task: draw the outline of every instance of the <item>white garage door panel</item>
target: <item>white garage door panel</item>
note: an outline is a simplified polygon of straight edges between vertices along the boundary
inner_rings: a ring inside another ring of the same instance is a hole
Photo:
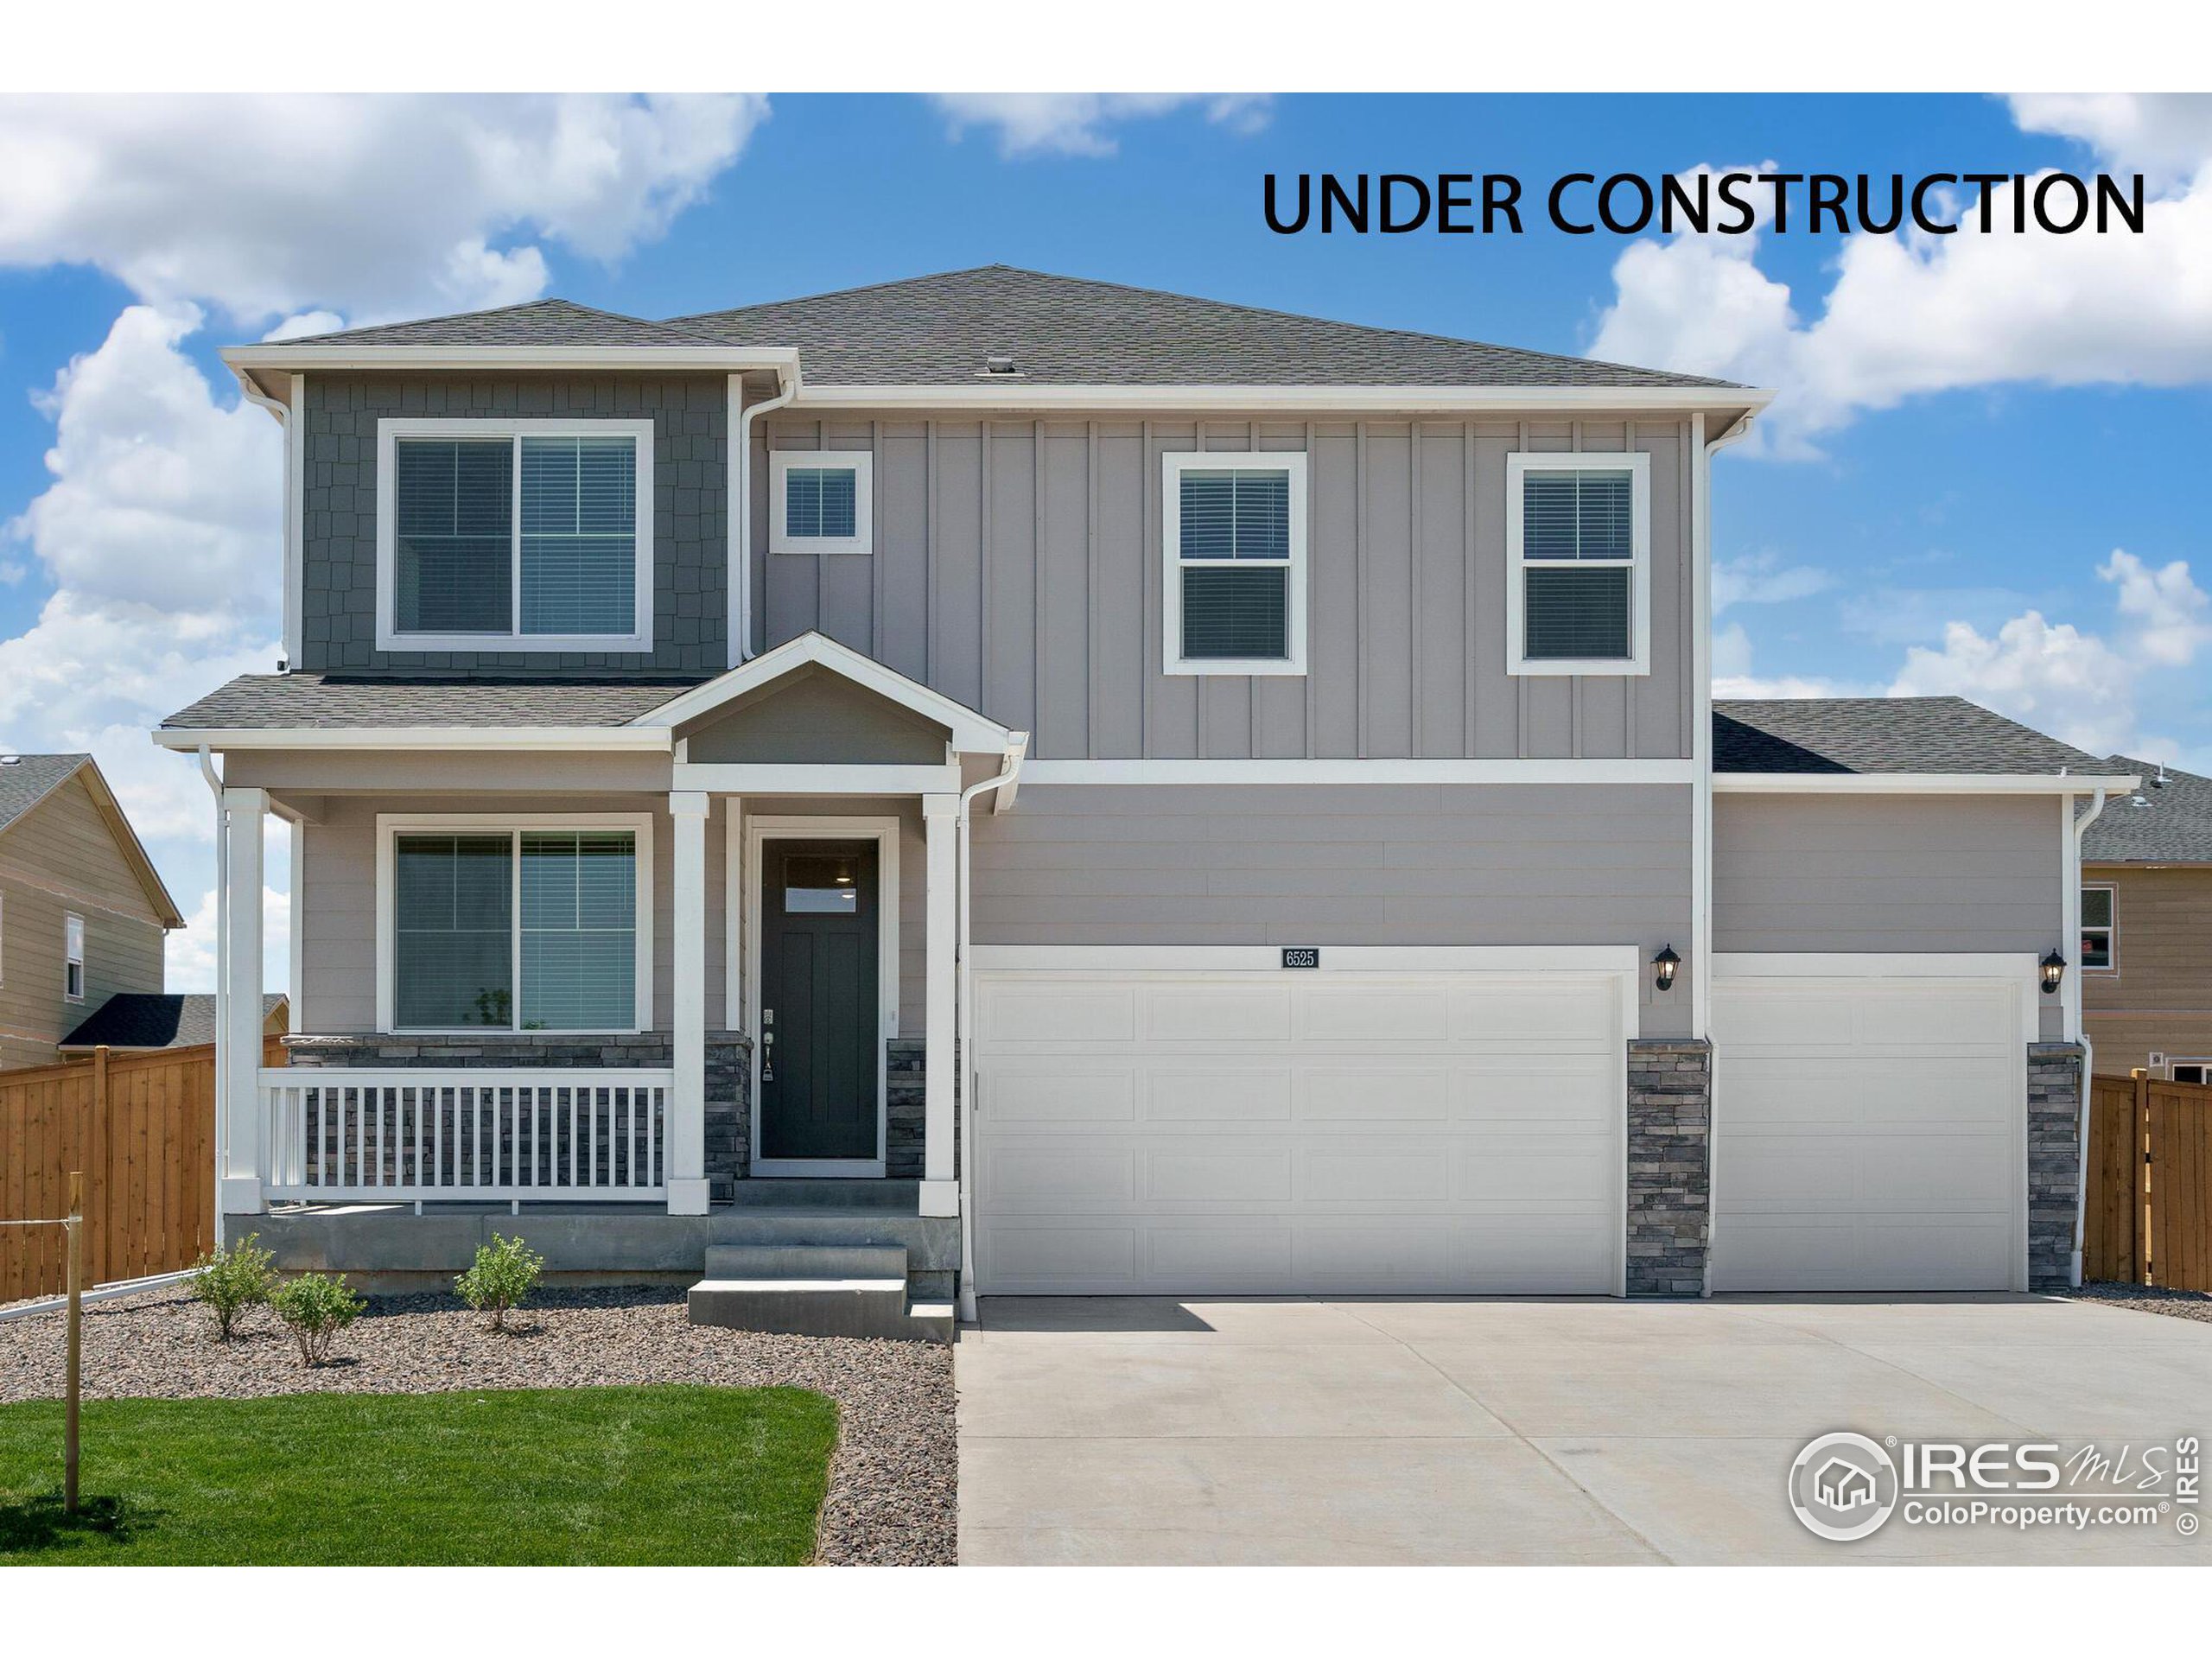
[[[1891,975],[1719,977],[1713,1001],[1716,1072],[1713,1285],[1721,1291],[2003,1290],[2019,1285],[2023,1269],[2026,1040],[2020,978]]]
[[[1279,973],[1129,971],[1092,974],[978,974],[977,1269],[988,1293],[1409,1292],[1615,1294],[1621,1275],[1623,1064],[1618,981],[1599,974],[1362,973],[1287,979]]]

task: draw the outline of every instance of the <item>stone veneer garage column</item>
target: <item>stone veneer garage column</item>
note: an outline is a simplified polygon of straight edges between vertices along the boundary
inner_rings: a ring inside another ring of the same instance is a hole
[[[2027,1123],[2029,1279],[2032,1291],[2063,1290],[2071,1285],[2081,1187],[2080,1140],[2083,1049],[2075,1043],[2036,1043],[2029,1046]]]
[[[1712,1046],[1705,1039],[1632,1039],[1628,1045],[1628,1103],[1626,1292],[1630,1297],[1694,1297],[1703,1294],[1710,1228],[1710,1154]]]

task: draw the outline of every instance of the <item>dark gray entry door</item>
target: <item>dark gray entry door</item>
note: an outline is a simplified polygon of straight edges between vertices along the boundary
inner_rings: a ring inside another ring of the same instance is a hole
[[[880,1012],[878,971],[879,908],[875,844],[868,842],[770,842],[762,861],[760,1143],[754,1156],[767,1160],[879,1160],[878,1046]]]

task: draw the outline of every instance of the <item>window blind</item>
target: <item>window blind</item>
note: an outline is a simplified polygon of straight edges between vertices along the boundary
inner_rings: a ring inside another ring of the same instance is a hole
[[[1630,570],[1623,565],[1589,569],[1531,565],[1524,571],[1524,655],[1531,660],[1624,659],[1633,654],[1630,629]]]
[[[401,632],[512,632],[512,443],[499,440],[403,439],[395,444],[395,625]]]
[[[1530,560],[1599,559],[1626,560],[1633,557],[1633,474],[1624,470],[1591,469],[1573,471],[1531,471],[1523,475],[1522,557]]]
[[[1190,659],[1275,659],[1287,657],[1287,567],[1243,569],[1206,566],[1182,569],[1182,655]]]
[[[857,533],[857,473],[849,467],[793,467],[785,474],[785,536],[809,538],[850,538]]]
[[[617,832],[526,832],[521,836],[522,1022],[525,1027],[592,1030],[628,1027],[635,1021],[635,851],[632,835]]]
[[[628,437],[524,437],[521,441],[521,582],[522,632],[526,634],[628,634],[634,628],[636,558],[636,442]]]
[[[1179,556],[1185,560],[1289,560],[1290,512],[1288,473],[1241,469],[1185,470],[1180,475]]]
[[[511,836],[402,835],[396,839],[394,882],[394,1018],[400,1027],[438,1028],[480,1026],[508,1027],[512,1021],[512,839]]]

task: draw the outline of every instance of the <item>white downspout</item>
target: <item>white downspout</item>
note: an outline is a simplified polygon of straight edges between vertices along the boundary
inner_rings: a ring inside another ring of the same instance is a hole
[[[1692,1036],[1709,1041],[1712,986],[1712,721],[1709,492],[1712,455],[1748,435],[1754,417],[1747,413],[1714,439],[1704,440],[1703,416],[1693,416],[1693,430],[1700,444],[1692,493],[1694,724],[1692,734],[1694,768],[1691,963]],[[1718,1051],[1708,1051],[1707,1233],[1701,1295],[1711,1297],[1717,1185],[1718,1103],[1721,1090]]]
[[[751,580],[751,436],[753,421],[760,416],[789,404],[801,390],[801,372],[795,364],[787,378],[779,370],[779,391],[775,397],[741,409],[743,394],[741,377],[730,377],[731,444],[734,504],[728,542],[731,587],[728,610],[730,634],[729,666],[735,667],[753,658]]]
[[[2094,1051],[2082,1015],[2083,988],[2079,963],[2074,964],[2075,992],[2066,1011],[2070,1030],[2068,1034],[2082,1049],[2076,1176],[2077,1211],[2074,1243],[2069,1262],[2069,1286],[2078,1288],[2082,1285],[2086,1231],[2087,1171],[2094,1072]],[[2080,875],[2083,836],[2107,807],[2107,791],[2095,790],[2088,810],[2073,821],[2067,925],[2080,955]]]
[[[957,1294],[957,1318],[965,1322],[975,1323],[978,1313],[974,1277],[975,1064],[974,1060],[970,953],[970,803],[980,795],[1017,785],[1030,734],[1013,733],[999,772],[963,791],[957,810],[957,890],[956,941],[956,1045],[958,1069],[960,1219],[962,1251]]]
[[[214,997],[216,1044],[214,1155],[217,1162],[214,1189],[219,1196],[222,1179],[228,1167],[228,1050],[226,1014],[229,906],[227,883],[228,858],[222,779],[213,766],[209,747],[203,743],[197,747],[198,766],[215,800],[216,812],[217,979]],[[226,1249],[226,1217],[219,1197],[213,1222],[216,1249]]]

